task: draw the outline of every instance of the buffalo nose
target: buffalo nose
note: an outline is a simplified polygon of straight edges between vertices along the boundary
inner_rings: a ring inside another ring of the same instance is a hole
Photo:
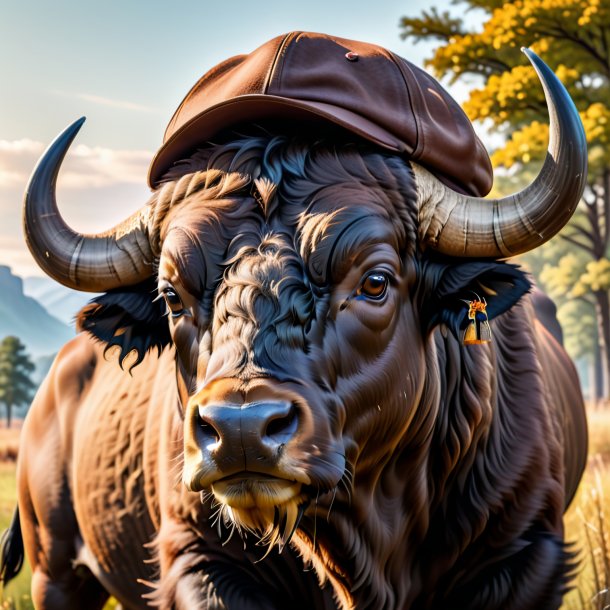
[[[270,401],[268,402],[255,402],[238,405],[232,404],[209,404],[199,407],[199,443],[203,450],[212,453],[217,462],[226,459],[234,460],[242,451],[248,469],[253,469],[252,464],[259,464],[270,461],[276,463],[283,447],[296,433],[298,425],[296,408],[293,403],[285,401]]]

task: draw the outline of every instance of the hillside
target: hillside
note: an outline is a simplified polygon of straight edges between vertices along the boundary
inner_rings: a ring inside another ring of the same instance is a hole
[[[90,293],[79,292],[66,287],[47,277],[24,277],[23,281],[24,293],[28,296],[32,297],[42,304],[49,313],[54,317],[60,320],[72,328],[75,315],[94,295]]]
[[[22,278],[12,274],[10,268],[5,266],[0,266],[0,338],[9,335],[14,335],[20,338],[27,347],[30,355],[35,358],[56,353],[63,344],[74,336],[74,331],[66,324],[48,313],[46,309],[33,298],[24,294]]]

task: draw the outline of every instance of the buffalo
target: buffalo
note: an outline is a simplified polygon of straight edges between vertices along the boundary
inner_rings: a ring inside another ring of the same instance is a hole
[[[58,211],[54,185],[62,160],[83,121],[73,124],[46,150],[32,176],[24,202],[25,235],[37,263],[52,277],[71,288],[100,293],[76,316],[80,334],[60,351],[24,422],[18,468],[18,509],[3,547],[3,579],[15,576],[25,553],[32,567],[32,596],[39,609],[97,609],[113,594],[124,608],[228,609],[547,610],[558,608],[575,567],[575,553],[564,539],[562,516],[577,487],[587,457],[584,408],[574,368],[560,344],[561,337],[546,295],[534,292],[526,273],[505,258],[538,247],[565,226],[580,199],[586,178],[586,144],[577,111],[553,72],[531,51],[524,50],[541,79],[549,107],[551,135],[547,157],[538,176],[520,194],[484,201],[493,179],[488,156],[461,110],[436,81],[405,60],[378,46],[298,31],[272,40],[250,54],[229,59],[206,74],[189,93],[174,116],[150,171],[151,201],[108,233],[85,236],[69,228]],[[492,342],[464,346],[468,305],[476,297],[486,304]]]

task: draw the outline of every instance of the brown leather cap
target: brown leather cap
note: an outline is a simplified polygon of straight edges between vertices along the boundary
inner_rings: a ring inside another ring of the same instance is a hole
[[[409,62],[378,46],[315,33],[294,32],[273,39],[247,55],[235,56],[218,65],[205,74],[188,93],[172,118],[166,130],[163,143],[149,169],[149,184],[155,187],[172,164],[187,156],[220,131],[241,123],[275,119],[318,120],[340,126],[384,148],[401,153],[423,165],[447,184],[468,194],[479,196],[489,193],[493,180],[491,164],[486,150],[473,131],[472,125],[459,106],[435,79]]]

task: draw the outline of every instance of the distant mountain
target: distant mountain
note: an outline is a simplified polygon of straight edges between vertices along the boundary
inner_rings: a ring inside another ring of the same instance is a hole
[[[47,277],[27,277],[23,278],[24,292],[26,295],[34,298],[45,307],[46,310],[54,317],[59,319],[70,327],[74,327],[74,319],[79,310],[94,296],[93,294],[76,291],[66,287]]]
[[[50,314],[38,301],[24,293],[23,281],[20,277],[13,275],[9,267],[0,266],[0,339],[8,335],[18,336],[27,347],[29,354],[34,358],[45,356],[56,353],[62,345],[75,335],[75,331],[65,323]]]

